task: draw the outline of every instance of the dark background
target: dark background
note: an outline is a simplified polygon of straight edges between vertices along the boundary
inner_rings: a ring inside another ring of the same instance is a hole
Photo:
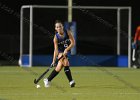
[[[22,5],[67,5],[67,0],[18,0],[14,1],[6,0],[1,0],[0,3],[0,52],[1,54],[0,59],[3,60],[8,60],[13,59],[17,60],[19,56],[20,38],[19,40],[20,34],[20,9]],[[101,35],[100,34],[96,33],[97,39],[96,36],[93,40],[95,39],[101,42],[96,43],[96,41],[93,41],[87,37],[86,39],[84,30],[81,30],[85,28],[86,27],[82,24],[80,23],[84,23],[88,22],[87,24],[91,24],[92,27],[93,23],[92,23],[90,23],[90,19],[89,16],[83,16],[87,19],[85,20],[84,18],[82,22],[78,22],[82,19],[79,18],[82,18],[81,15],[77,14],[78,15],[73,18],[75,20],[80,28],[80,31],[78,27],[77,31],[78,35],[77,40],[77,52],[80,54],[102,54],[100,55],[109,54],[116,54],[116,44],[115,40],[116,34],[112,35],[113,34],[105,35],[104,34],[104,38],[99,36]],[[140,21],[139,5],[136,4],[137,2],[133,0],[119,0],[115,1],[111,0],[73,0],[73,3],[78,6],[78,5],[81,6],[128,6],[132,7],[132,36],[134,36],[135,30],[138,25],[139,25]],[[43,43],[42,49],[33,51],[37,53],[41,51],[42,52],[45,54],[46,52],[42,50],[43,49],[46,50],[49,54],[53,53],[53,49],[52,42],[49,42],[50,45],[45,47],[44,46],[47,43]],[[47,28],[51,29],[50,30],[50,32],[53,32],[53,29],[49,28],[52,27],[53,27],[53,22],[55,20],[53,20],[49,22],[52,24],[48,26],[51,26]],[[42,43],[43,42],[43,38],[45,39],[44,35],[41,36],[37,35],[39,41],[40,40],[42,39]],[[121,51],[122,54],[127,54],[127,48],[123,49]],[[115,20],[110,18],[109,20],[107,19],[110,23],[115,24],[112,20]],[[125,35],[123,39],[125,43],[127,39],[126,39]],[[105,38],[107,40],[108,40],[105,44],[104,42]],[[41,45],[36,42],[36,46]],[[96,45],[101,45],[100,47],[96,47]],[[121,46],[127,47],[127,45],[123,45]],[[89,37],[94,35],[89,34]],[[76,11],[72,13],[78,13]],[[63,20],[68,18],[65,18],[61,21],[65,21]],[[101,38],[103,38],[102,40],[98,40]],[[38,23],[42,23],[38,21],[39,22],[35,21]],[[57,17],[54,17],[54,19],[56,18],[57,20]],[[95,22],[94,22],[95,25],[97,23]],[[55,12],[58,13],[59,16],[59,12]],[[92,33],[85,31],[88,33]],[[46,48],[50,48],[49,50]],[[108,33],[110,32],[111,34],[110,30]],[[115,12],[114,15],[115,17]],[[100,26],[103,27],[105,26]],[[96,29],[99,30],[101,29]]]

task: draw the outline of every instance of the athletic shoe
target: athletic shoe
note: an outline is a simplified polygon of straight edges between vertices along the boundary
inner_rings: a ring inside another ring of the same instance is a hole
[[[140,68],[139,65],[133,65],[133,68],[138,69]]]
[[[75,83],[76,84],[74,80],[73,79],[70,83],[71,88],[72,87],[75,87]]]
[[[45,88],[50,87],[50,83],[46,77],[44,80],[44,87],[47,87]]]
[[[137,66],[135,65],[133,65],[133,68],[137,69]]]

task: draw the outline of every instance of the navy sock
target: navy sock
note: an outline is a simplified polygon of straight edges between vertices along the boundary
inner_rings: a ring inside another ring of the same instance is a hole
[[[58,72],[54,69],[48,78],[48,81],[50,81],[56,76],[58,76],[56,75],[60,72]]]
[[[65,66],[64,69],[66,75],[70,83],[71,80],[72,82],[72,77],[71,72],[69,66]]]

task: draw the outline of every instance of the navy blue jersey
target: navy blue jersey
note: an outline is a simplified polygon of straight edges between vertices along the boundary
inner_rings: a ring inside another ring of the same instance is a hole
[[[70,44],[69,36],[68,35],[67,31],[64,31],[64,37],[62,37],[58,34],[60,33],[56,33],[56,37],[58,42],[58,51],[60,52],[64,52],[65,48],[67,48]]]

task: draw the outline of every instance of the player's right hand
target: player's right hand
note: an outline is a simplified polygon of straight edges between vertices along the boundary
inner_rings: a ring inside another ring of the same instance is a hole
[[[63,56],[66,56],[68,52],[66,48],[63,53]]]
[[[135,49],[136,49],[136,42],[133,42],[132,44],[132,48]]]

